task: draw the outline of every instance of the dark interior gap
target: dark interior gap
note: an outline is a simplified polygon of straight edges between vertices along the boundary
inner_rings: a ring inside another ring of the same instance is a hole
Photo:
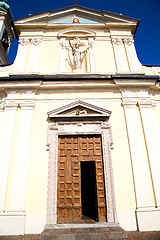
[[[82,219],[88,221],[86,220],[90,221],[95,220],[93,221],[98,221],[98,213],[97,194],[96,173],[96,170],[95,161],[82,161],[81,164],[81,191],[82,209]]]

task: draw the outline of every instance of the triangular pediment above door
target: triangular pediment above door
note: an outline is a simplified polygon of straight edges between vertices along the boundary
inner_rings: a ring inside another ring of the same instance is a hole
[[[105,109],[89,103],[78,100],[68,104],[56,109],[49,112],[48,113],[48,117],[50,118],[67,120],[72,119],[87,119],[96,118],[97,120],[102,119],[107,119],[111,115],[111,111]]]

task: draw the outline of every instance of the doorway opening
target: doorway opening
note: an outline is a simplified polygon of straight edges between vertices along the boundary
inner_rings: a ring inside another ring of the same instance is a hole
[[[81,192],[82,210],[82,219],[85,221],[98,221],[98,212],[97,193],[96,172],[96,170],[95,161],[83,161],[85,162],[81,162]]]
[[[57,194],[57,222],[60,223],[97,222],[106,222],[106,210],[105,193],[104,182],[103,163],[102,156],[101,135],[66,135],[64,136],[59,136],[58,147],[58,171]]]

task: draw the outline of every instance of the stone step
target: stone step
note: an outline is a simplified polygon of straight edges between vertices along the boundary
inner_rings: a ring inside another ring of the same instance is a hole
[[[143,232],[139,231],[128,231],[127,233],[128,235],[128,239],[126,240],[160,240],[160,231],[147,231]],[[40,234],[26,234],[24,235],[0,235],[0,240],[40,240]],[[98,240],[100,239],[95,239]]]
[[[43,240],[110,240],[126,240],[127,238],[127,233],[121,227],[117,226],[113,227],[99,226],[98,227],[94,226],[90,227],[84,226],[86,227],[80,226],[81,227],[76,226],[78,227],[59,227],[52,229],[45,229],[41,234],[41,235],[40,239]]]

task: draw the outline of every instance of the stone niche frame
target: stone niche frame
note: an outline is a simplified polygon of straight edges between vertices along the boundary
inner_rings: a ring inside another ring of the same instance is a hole
[[[76,101],[72,103],[59,108],[52,111],[48,113],[49,120],[48,133],[47,145],[49,150],[48,185],[47,212],[47,221],[46,228],[52,228],[52,226],[57,224],[57,186],[58,152],[58,136],[63,135],[87,135],[96,134],[101,135],[102,143],[102,150],[104,169],[105,192],[106,198],[107,219],[107,223],[117,223],[116,208],[114,188],[113,174],[111,153],[111,149],[113,144],[112,139],[111,127],[108,122],[111,112],[107,110],[85,102],[80,101]],[[76,110],[78,110],[80,114],[76,114]]]
[[[60,71],[61,73],[65,73],[69,71],[68,70],[65,65],[66,65],[65,60],[66,62],[66,51],[67,53],[66,43],[68,42],[69,38],[70,40],[75,38],[76,37],[80,38],[81,40],[83,39],[87,39],[89,47],[88,51],[87,52],[87,71],[88,73],[95,72],[95,66],[94,47],[94,40],[96,36],[96,32],[93,31],[89,29],[82,28],[76,27],[78,28],[68,28],[62,31],[61,31],[57,34],[57,38],[60,39]],[[81,34],[78,34],[79,33]]]

